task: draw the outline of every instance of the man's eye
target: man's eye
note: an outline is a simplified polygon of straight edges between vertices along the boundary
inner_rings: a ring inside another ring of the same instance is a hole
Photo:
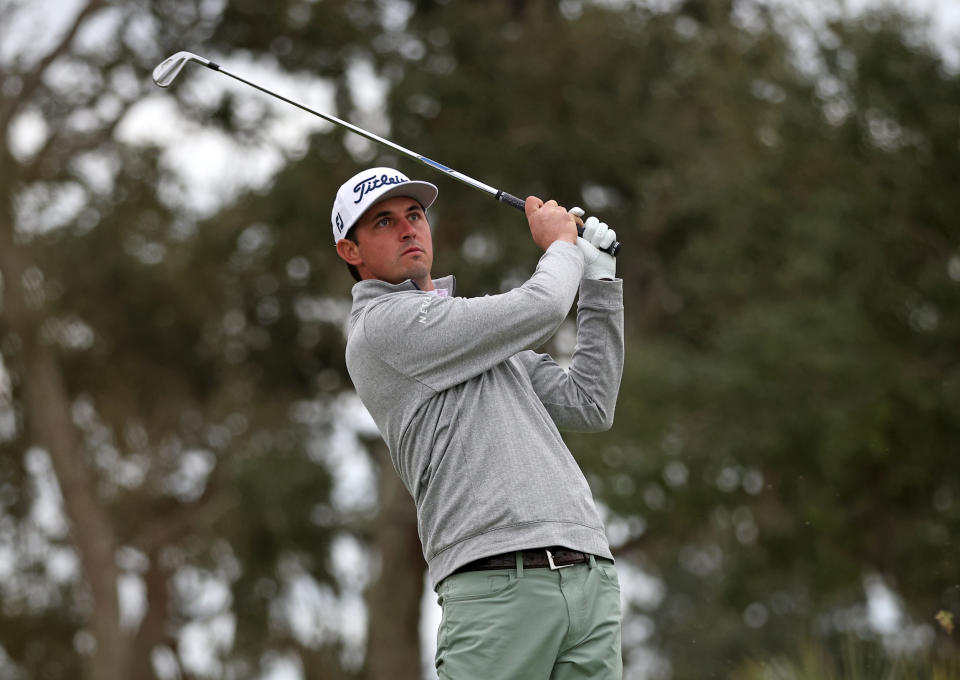
[[[384,218],[380,219],[376,224],[378,226],[384,227],[389,226],[390,222],[389,218]]]

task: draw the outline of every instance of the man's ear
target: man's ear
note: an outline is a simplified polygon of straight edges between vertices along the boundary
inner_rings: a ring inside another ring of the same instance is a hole
[[[339,240],[336,245],[338,256],[349,264],[355,266],[362,264],[362,259],[359,252],[359,245],[349,239],[344,238]]]

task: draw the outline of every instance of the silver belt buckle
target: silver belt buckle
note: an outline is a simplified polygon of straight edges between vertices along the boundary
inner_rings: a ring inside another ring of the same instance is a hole
[[[556,565],[553,560],[553,556],[550,550],[545,550],[545,551],[548,558],[548,562],[550,570],[559,570],[565,568],[574,566],[574,564]]]

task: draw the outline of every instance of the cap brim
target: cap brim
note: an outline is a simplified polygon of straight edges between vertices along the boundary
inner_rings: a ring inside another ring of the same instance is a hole
[[[389,188],[375,198],[375,203],[393,197],[404,196],[413,198],[419,202],[424,209],[429,208],[438,196],[438,188],[434,185],[427,182],[412,180]]]

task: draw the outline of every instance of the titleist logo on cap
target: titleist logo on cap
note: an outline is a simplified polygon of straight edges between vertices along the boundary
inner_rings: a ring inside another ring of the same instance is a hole
[[[401,184],[409,181],[407,178],[401,175],[390,176],[386,174],[383,174],[378,176],[374,175],[361,180],[354,186],[353,191],[356,196],[354,204],[359,204],[367,192],[372,191],[383,186]]]
[[[419,202],[425,211],[432,205],[437,196],[437,187],[427,182],[411,180],[401,172],[391,167],[374,167],[360,171],[340,185],[335,198],[331,218],[334,244],[346,236],[365,212],[379,201],[393,197],[401,196],[411,198]]]

